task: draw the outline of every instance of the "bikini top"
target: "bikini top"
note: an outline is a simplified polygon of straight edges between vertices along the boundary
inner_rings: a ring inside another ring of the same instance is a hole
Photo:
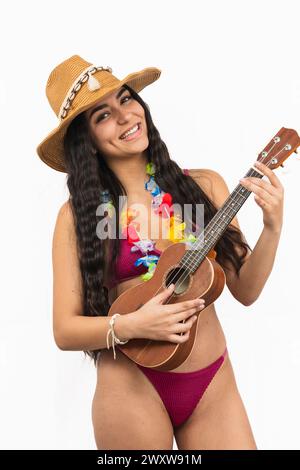
[[[143,274],[147,272],[148,268],[142,264],[135,266],[134,263],[142,254],[138,251],[132,252],[131,249],[132,245],[127,242],[129,240],[120,238],[119,241],[119,254],[111,271],[111,275],[105,285],[109,289],[110,289],[120,282],[122,282],[131,278],[136,277]],[[159,257],[163,251],[153,248],[153,250],[147,252],[150,255],[155,255]],[[188,169],[183,169],[184,174],[189,174]]]

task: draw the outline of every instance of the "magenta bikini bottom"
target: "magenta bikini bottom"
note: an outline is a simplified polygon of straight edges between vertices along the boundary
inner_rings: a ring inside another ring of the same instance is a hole
[[[222,364],[227,353],[226,347],[224,353],[212,363],[204,368],[191,372],[183,372],[161,371],[149,368],[136,364],[154,386],[161,398],[170,417],[173,426],[176,427],[180,425],[189,418],[194,409],[201,399],[206,389]]]

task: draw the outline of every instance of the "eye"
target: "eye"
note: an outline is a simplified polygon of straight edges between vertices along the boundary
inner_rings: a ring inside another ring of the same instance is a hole
[[[95,122],[97,123],[102,120],[103,120],[103,118],[106,114],[110,114],[107,112],[106,112],[102,114],[98,116],[98,117]],[[132,99],[131,95],[127,95],[125,96],[121,99],[121,103],[123,103],[126,98],[129,98],[130,101]]]

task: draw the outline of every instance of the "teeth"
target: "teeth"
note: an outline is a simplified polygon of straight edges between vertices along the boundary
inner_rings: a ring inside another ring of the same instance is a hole
[[[135,125],[132,129],[128,131],[120,137],[122,138],[120,139],[123,139],[127,137],[128,135],[132,134],[138,130],[138,125]]]
[[[130,130],[124,134],[123,133],[122,138],[126,138],[127,136],[135,132],[136,132],[136,131],[138,128],[137,124],[136,126],[135,126]]]

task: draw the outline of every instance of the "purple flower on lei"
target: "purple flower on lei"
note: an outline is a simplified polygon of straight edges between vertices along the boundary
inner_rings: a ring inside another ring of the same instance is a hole
[[[131,247],[131,252],[135,252],[139,250],[140,250],[142,254],[146,254],[149,251],[153,251],[155,243],[151,240],[146,239],[144,240],[140,240],[136,242],[132,242],[134,243],[134,246]]]
[[[153,197],[152,202],[152,207],[155,209],[157,209],[160,205],[162,202],[163,195],[165,194],[162,190],[157,196]]]

